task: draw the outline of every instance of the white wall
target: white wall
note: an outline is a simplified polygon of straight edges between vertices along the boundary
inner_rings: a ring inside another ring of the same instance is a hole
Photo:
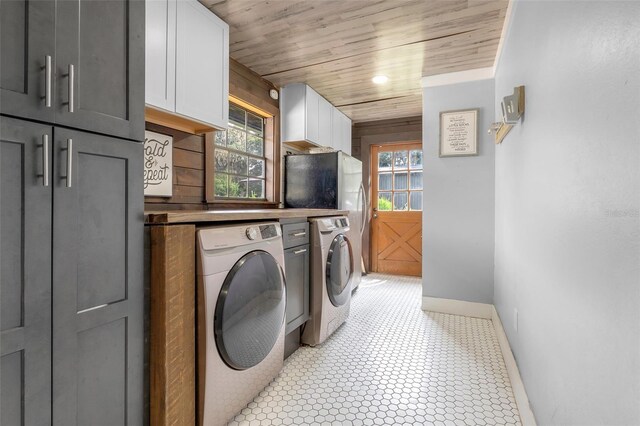
[[[496,213],[495,302],[516,358],[539,425],[564,424],[640,424],[640,2],[604,1],[578,2],[517,0],[510,29],[496,75],[496,104],[517,85],[526,85],[526,116],[523,123],[515,127],[496,151]],[[518,332],[514,327],[514,311],[519,310]]]
[[[423,89],[423,159],[424,165],[423,224],[423,292],[425,296],[489,303],[493,302],[494,258],[494,157],[495,149],[492,137],[486,131],[494,120],[494,80],[478,81]],[[439,158],[439,113],[444,111],[479,108],[478,129],[479,156],[470,157],[453,157]]]

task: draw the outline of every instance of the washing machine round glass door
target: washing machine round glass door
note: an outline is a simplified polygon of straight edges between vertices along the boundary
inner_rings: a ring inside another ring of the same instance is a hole
[[[284,278],[280,266],[270,254],[264,251],[253,251],[242,257],[233,267],[225,279],[216,304],[214,323],[215,339],[219,353],[226,364],[235,370],[245,370],[258,364],[268,356],[278,339],[284,323],[286,302]]]
[[[352,249],[348,240],[344,235],[340,234],[335,237],[330,246],[327,257],[326,270],[326,285],[329,298],[333,305],[337,307],[345,304],[349,299],[350,289],[348,288],[349,282],[352,276],[353,268]]]

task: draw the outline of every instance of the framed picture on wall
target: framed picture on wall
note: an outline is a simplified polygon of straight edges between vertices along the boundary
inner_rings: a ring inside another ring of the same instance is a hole
[[[478,134],[477,125],[479,109],[465,109],[467,110],[446,111],[440,113],[440,140],[439,157],[472,156],[478,155],[478,143],[477,145]]]
[[[145,131],[144,152],[144,195],[149,196],[172,197],[172,175],[173,170],[172,153],[173,138],[171,136],[149,131]]]

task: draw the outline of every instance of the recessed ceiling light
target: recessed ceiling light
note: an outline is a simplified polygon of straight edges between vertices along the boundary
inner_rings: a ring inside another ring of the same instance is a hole
[[[387,82],[388,81],[388,77],[384,75],[377,75],[372,78],[373,83],[378,84],[383,84]]]

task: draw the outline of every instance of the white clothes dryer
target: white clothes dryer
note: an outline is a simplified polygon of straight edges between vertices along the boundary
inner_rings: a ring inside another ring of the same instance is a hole
[[[284,276],[284,257],[281,229],[279,223],[258,223],[204,228],[197,232],[198,253],[198,286],[197,291],[198,329],[199,423],[204,426],[224,425],[257,395],[278,374],[283,366],[286,298]]]

